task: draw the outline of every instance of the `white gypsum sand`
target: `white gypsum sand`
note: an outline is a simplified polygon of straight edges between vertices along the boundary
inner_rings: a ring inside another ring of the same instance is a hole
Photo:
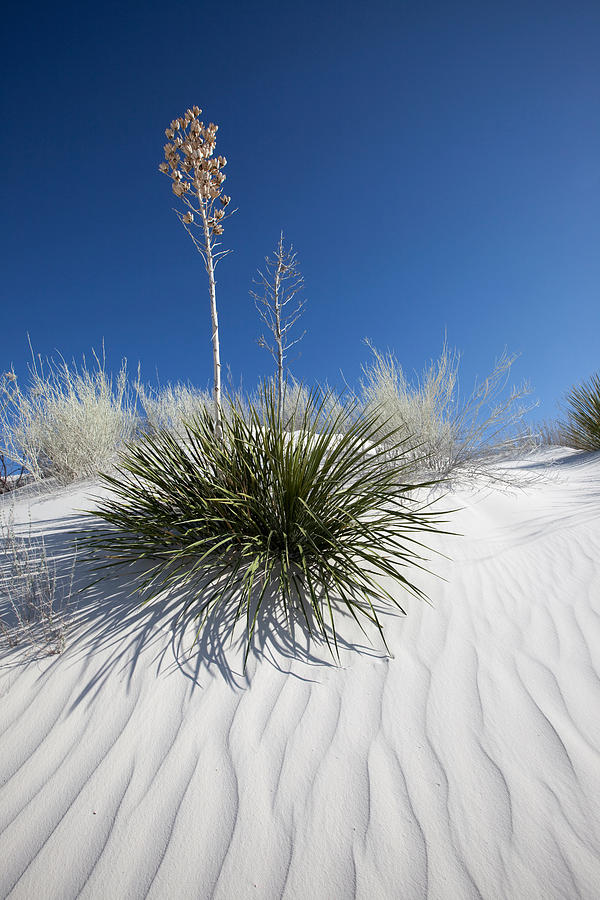
[[[439,536],[436,546],[453,560],[435,559],[431,567],[448,581],[425,576],[417,582],[428,590],[433,606],[403,596],[409,614],[382,617],[392,659],[340,618],[339,633],[348,640],[338,667],[321,644],[305,642],[298,627],[294,646],[276,616],[262,625],[245,677],[242,673],[243,648],[224,639],[218,625],[208,629],[188,659],[179,650],[169,626],[178,607],[140,607],[129,593],[128,572],[83,594],[63,655],[21,664],[18,649],[0,651],[0,895],[13,898],[280,897],[319,900],[346,898],[597,898],[600,872],[600,456],[549,451],[523,461],[522,471],[542,476],[519,491],[464,490],[448,498],[448,506],[462,506],[449,526],[464,537]],[[58,565],[69,566],[69,529],[83,524],[77,509],[88,506],[89,485],[45,496],[14,493],[15,521],[25,526],[30,516]]]

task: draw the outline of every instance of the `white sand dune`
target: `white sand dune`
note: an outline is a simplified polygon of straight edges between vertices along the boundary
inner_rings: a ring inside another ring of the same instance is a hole
[[[600,456],[568,454],[530,458],[521,468],[541,478],[520,491],[461,492],[446,501],[462,508],[451,524],[464,537],[443,536],[437,546],[453,560],[434,560],[432,568],[448,579],[422,578],[434,604],[404,598],[409,616],[385,616],[391,660],[343,621],[339,629],[347,639],[340,666],[297,628],[294,645],[276,616],[263,624],[244,676],[240,646],[222,638],[226,623],[216,623],[186,660],[169,626],[177,607],[141,609],[128,595],[128,577],[104,583],[83,596],[65,654],[22,664],[16,651],[2,650],[0,676],[0,895],[15,898],[303,898],[323,900],[342,898],[596,898],[600,896]],[[43,497],[14,494],[17,522],[32,520],[61,566],[67,564],[70,528],[80,526],[85,489]]]

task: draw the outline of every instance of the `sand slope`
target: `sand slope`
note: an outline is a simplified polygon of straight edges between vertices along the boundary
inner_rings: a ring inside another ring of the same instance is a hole
[[[461,491],[449,501],[464,508],[452,521],[464,538],[443,537],[437,546],[453,558],[433,563],[449,582],[424,577],[434,606],[407,600],[408,617],[386,616],[386,634],[395,658],[388,659],[347,624],[340,626],[348,641],[340,667],[298,631],[294,646],[277,618],[265,623],[244,677],[239,647],[223,641],[219,624],[205,634],[198,653],[185,660],[170,636],[171,610],[141,610],[127,596],[127,576],[96,588],[82,600],[67,651],[60,657],[19,664],[13,650],[0,654],[0,895],[18,898],[248,898],[560,898],[600,896],[600,456],[556,455],[556,465],[547,466],[548,455],[524,462],[522,471],[542,477],[519,492]],[[69,528],[80,523],[85,489],[46,497],[17,499],[16,518],[25,523],[29,512],[61,566],[68,562]]]

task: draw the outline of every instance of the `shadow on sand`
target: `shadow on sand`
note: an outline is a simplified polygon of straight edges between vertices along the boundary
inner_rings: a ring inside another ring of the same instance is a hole
[[[301,612],[288,620],[273,591],[266,594],[259,612],[245,670],[244,657],[246,649],[245,614],[235,623],[237,600],[231,599],[218,605],[199,629],[198,612],[216,586],[208,581],[196,584],[194,589],[170,589],[146,604],[136,589],[147,568],[142,563],[115,567],[100,579],[92,564],[75,545],[82,532],[105,529],[105,523],[88,515],[73,513],[60,518],[35,522],[35,534],[42,536],[48,558],[54,562],[59,580],[70,574],[76,557],[72,596],[65,613],[68,618],[67,649],[62,660],[85,661],[85,678],[76,702],[94,699],[112,672],[118,671],[130,685],[137,667],[155,666],[156,674],[177,670],[195,686],[201,686],[201,676],[214,677],[217,672],[231,688],[242,689],[248,687],[257,665],[266,663],[295,678],[312,682],[306,667],[339,667],[322,636],[310,632]],[[341,657],[348,650],[379,659],[385,656],[376,627],[365,621],[367,635],[362,635],[351,615],[340,605],[335,612],[338,649]],[[402,614],[386,605],[376,612],[396,615]],[[355,639],[343,638],[343,631],[348,631]]]

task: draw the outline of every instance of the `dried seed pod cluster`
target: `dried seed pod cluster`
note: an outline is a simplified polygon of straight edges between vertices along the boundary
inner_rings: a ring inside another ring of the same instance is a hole
[[[169,142],[164,146],[165,160],[159,166],[159,170],[171,178],[173,193],[184,201],[190,210],[181,218],[185,225],[191,224],[194,220],[194,209],[191,199],[196,196],[201,208],[195,211],[202,215],[211,234],[218,235],[223,233],[222,221],[231,198],[222,193],[226,177],[222,170],[227,163],[224,156],[214,156],[218,126],[212,123],[205,125],[199,118],[202,111],[198,106],[194,106],[181,117],[173,121],[164,132]],[[218,198],[220,207],[214,205]]]

